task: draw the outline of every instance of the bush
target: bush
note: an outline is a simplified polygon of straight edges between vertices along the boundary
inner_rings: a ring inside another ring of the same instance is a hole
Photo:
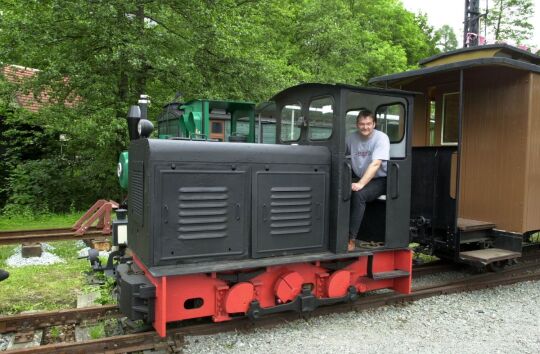
[[[118,199],[118,187],[114,172],[114,163],[103,171],[94,167],[99,164],[93,163],[86,164],[80,163],[71,163],[65,159],[53,159],[32,160],[26,161],[18,165],[11,173],[8,179],[8,187],[10,194],[7,205],[3,209],[4,214],[32,215],[50,213],[62,213],[77,210],[84,210],[88,208],[98,199],[105,198]]]
[[[121,193],[115,173],[118,155],[125,145],[125,121],[114,118],[110,109],[106,109],[89,112],[85,108],[67,109],[56,105],[42,110],[37,114],[16,110],[9,112],[0,124],[0,204],[0,209],[4,215],[23,215],[28,217],[50,213],[61,213],[88,209],[97,199],[112,199],[120,201]]]
[[[63,161],[56,159],[43,159],[41,160],[30,160],[17,165],[8,178],[8,186],[11,193],[5,209],[12,212],[27,213],[29,209],[35,214],[41,214],[51,212],[63,212],[70,209],[73,200],[72,195],[77,189],[77,183],[71,178],[69,178],[72,173],[70,167]]]

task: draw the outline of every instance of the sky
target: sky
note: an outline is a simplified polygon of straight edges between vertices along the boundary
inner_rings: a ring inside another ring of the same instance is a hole
[[[464,11],[465,0],[401,0],[407,10],[417,13],[420,11],[427,14],[430,25],[439,28],[444,25],[447,24],[454,28],[458,41],[459,46],[462,47]],[[536,48],[540,48],[540,0],[533,0],[535,7],[535,13],[531,23],[535,26],[532,40],[528,44]],[[485,4],[486,0],[480,0],[481,9],[485,8]],[[489,7],[493,1],[489,0]],[[490,39],[488,33],[488,41]]]

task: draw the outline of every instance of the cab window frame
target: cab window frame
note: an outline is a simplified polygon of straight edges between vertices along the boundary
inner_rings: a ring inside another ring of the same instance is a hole
[[[294,102],[287,103],[282,106],[279,114],[280,120],[280,130],[279,141],[282,143],[294,143],[300,141],[302,135],[302,131],[301,127],[297,127],[296,124],[293,124],[292,120],[290,120],[291,126],[289,133],[293,131],[293,129],[298,128],[298,137],[295,139],[284,139],[283,132],[284,122],[287,122],[283,118],[283,110],[291,108],[287,108],[287,106],[299,106],[299,111],[298,109],[299,114],[298,118],[302,117],[303,108],[304,108],[302,103],[299,99],[298,101]]]
[[[335,100],[333,95],[329,94],[321,95],[311,97],[309,101],[308,110],[307,140],[311,141],[316,142],[328,141],[332,139],[334,134],[334,127],[336,118],[335,105]],[[330,98],[332,102],[331,104],[332,110],[332,119],[330,129],[330,135],[324,138],[316,139],[311,136],[311,127],[312,129],[311,120],[311,112],[310,108],[311,108],[313,102],[322,99],[326,98]]]
[[[380,105],[376,107],[375,111],[372,113],[374,114],[376,119],[377,119],[377,124],[375,129],[385,133],[389,138],[390,142],[390,144],[400,144],[405,138],[407,134],[407,118],[408,120],[407,113],[407,109],[404,103],[402,102],[397,101],[395,102],[385,103]],[[402,107],[403,111],[403,131],[399,140],[392,140],[388,133],[383,131],[377,128],[379,128],[379,118],[377,118],[377,113],[381,107],[385,107],[394,106],[396,105],[400,105]]]

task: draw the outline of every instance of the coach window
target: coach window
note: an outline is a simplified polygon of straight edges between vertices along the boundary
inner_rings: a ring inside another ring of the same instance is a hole
[[[301,116],[301,110],[302,108],[300,103],[296,103],[294,104],[289,104],[284,106],[281,111],[281,133],[280,137],[282,142],[292,141],[296,141],[299,139],[301,131],[297,121],[304,119]]]
[[[332,134],[334,115],[334,99],[330,96],[327,96],[315,99],[311,103],[309,109],[309,140],[328,140]]]
[[[441,145],[454,145],[458,143],[458,126],[459,104],[459,92],[452,93],[448,93],[443,95],[443,107],[442,124]]]
[[[403,139],[405,130],[405,109],[402,103],[396,103],[395,104],[385,105],[379,106],[376,111],[376,117],[377,121],[376,128],[381,131],[385,132],[388,136],[391,143],[398,143]]]

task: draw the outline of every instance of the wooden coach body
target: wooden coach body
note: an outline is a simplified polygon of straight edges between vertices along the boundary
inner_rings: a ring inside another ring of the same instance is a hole
[[[479,47],[466,48],[425,59],[421,63],[422,69],[374,78],[370,83],[382,86],[421,92],[415,99],[415,112],[413,128],[413,147],[444,146],[455,146],[450,172],[450,194],[456,201],[456,214],[459,218],[494,223],[497,229],[522,234],[540,229],[540,57],[507,45],[488,45]]]

